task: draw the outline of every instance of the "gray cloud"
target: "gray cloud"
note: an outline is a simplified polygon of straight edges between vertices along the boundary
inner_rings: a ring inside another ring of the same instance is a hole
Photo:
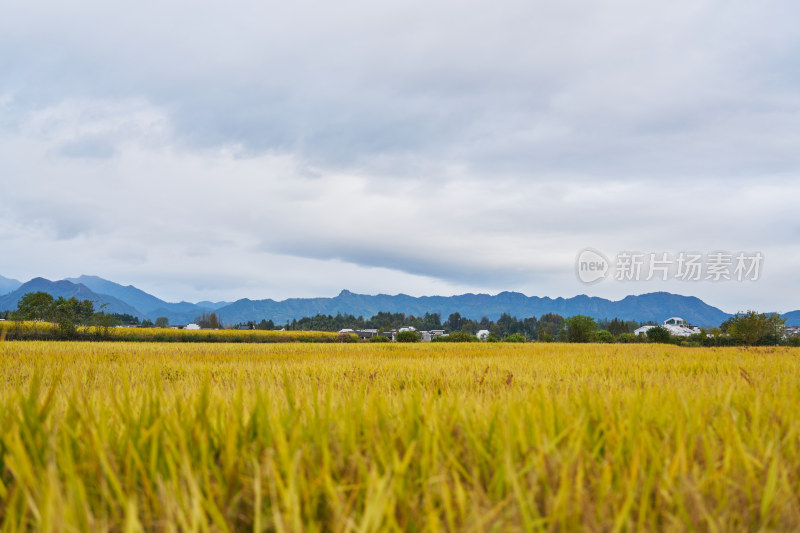
[[[5,50],[30,50],[24,57],[7,52],[3,58],[9,91],[29,104],[57,101],[63,97],[144,98],[165,109],[181,140],[191,146],[241,145],[247,152],[290,151],[323,165],[369,165],[369,159],[387,154],[458,161],[484,171],[537,173],[554,169],[635,179],[652,176],[790,169],[797,165],[797,151],[773,142],[795,132],[798,103],[791,59],[798,52],[798,39],[787,21],[799,13],[788,1],[772,12],[743,3],[728,7],[724,16],[713,2],[697,5],[687,2],[647,10],[633,2],[613,2],[602,6],[572,1],[559,8],[543,3],[506,1],[489,12],[478,4],[387,3],[377,10],[361,2],[336,7],[302,3],[292,7],[243,3],[236,11],[209,6],[199,9],[178,3],[154,20],[147,4],[115,14],[96,2],[82,2],[71,25],[62,24],[58,8],[47,14],[22,7],[10,10],[7,25],[26,23],[28,32],[9,31]]]
[[[655,5],[623,0],[601,3],[573,0],[555,3],[508,0],[488,6],[472,2],[241,2],[236,5],[142,2],[125,6],[81,0],[69,4],[9,2],[0,21],[0,244],[8,252],[1,274],[22,279],[40,274],[48,246],[69,256],[50,277],[94,273],[189,298],[334,294],[340,289],[407,293],[505,289],[564,296],[588,290],[575,282],[571,264],[578,249],[669,251],[696,249],[765,250],[773,267],[757,289],[650,285],[592,288],[606,297],[662,288],[712,295],[722,306],[757,300],[789,308],[800,259],[794,248],[800,224],[794,206],[800,162],[800,102],[796,64],[800,42],[795,26],[800,6],[783,0],[766,7],[746,2],[684,1]]]
[[[66,157],[89,158],[99,158],[103,159],[112,157],[116,152],[114,145],[103,139],[89,138],[85,138],[63,143],[58,149],[58,153]]]

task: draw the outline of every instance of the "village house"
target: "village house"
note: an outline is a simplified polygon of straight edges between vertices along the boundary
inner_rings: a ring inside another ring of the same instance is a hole
[[[688,325],[685,320],[679,317],[670,317],[662,323],[661,327],[667,329],[671,335],[681,337],[687,337],[701,332],[699,328]],[[634,334],[639,335],[645,334],[651,329],[658,326],[651,325],[647,325],[639,328],[634,331]]]

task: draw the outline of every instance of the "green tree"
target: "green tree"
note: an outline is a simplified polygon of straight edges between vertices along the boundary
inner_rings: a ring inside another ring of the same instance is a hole
[[[612,321],[602,321],[600,325],[602,329],[607,329],[613,336],[618,336],[624,333],[631,333],[640,326],[639,324],[633,321],[626,321],[615,317]]]
[[[531,317],[523,319],[522,324],[522,333],[526,335],[530,339],[534,340],[538,339],[539,331],[539,320],[535,317]]]
[[[275,329],[275,325],[273,321],[274,320],[271,320],[267,321],[266,319],[262,319],[255,327],[255,329],[264,330],[271,330]]]
[[[583,315],[576,315],[565,320],[568,342],[575,342],[584,343],[593,341],[598,328],[597,323],[594,318]]]
[[[93,315],[92,323],[95,328],[95,336],[98,338],[109,338],[111,329],[113,327],[117,324],[119,320],[117,316],[111,314],[107,314],[103,312],[98,312]]]
[[[745,313],[738,313],[728,321],[727,332],[736,342],[747,345],[774,344],[779,341],[786,321],[777,314],[768,314],[758,313],[752,310]]]
[[[408,330],[404,331],[398,333],[396,337],[397,342],[420,342],[420,334],[416,331]]]
[[[454,313],[450,314],[444,325],[448,331],[460,331],[463,325],[463,320],[459,312]]]
[[[422,329],[426,330],[441,329],[441,317],[439,313],[430,313],[426,312],[422,320],[421,325]]]
[[[555,313],[548,313],[541,316],[538,322],[539,335],[540,339],[547,342],[551,342],[555,339],[563,338],[564,324],[564,319],[562,316]]]
[[[54,312],[54,300],[53,296],[46,292],[39,291],[24,294],[17,303],[17,311],[15,315],[18,320],[29,320],[42,321],[51,320]]]
[[[158,317],[155,322],[155,327],[160,328],[164,328],[168,327],[169,323],[169,322],[167,317]]]
[[[206,311],[201,315],[196,318],[194,322],[202,328],[205,329],[220,329],[224,326],[222,326],[221,318],[214,312],[210,313]],[[298,325],[294,325],[292,329],[298,329]]]
[[[673,338],[669,331],[664,327],[659,325],[647,330],[646,335],[649,341],[657,343],[669,343],[673,342]]]
[[[613,343],[615,339],[613,334],[607,330],[601,330],[596,333],[596,341],[602,343]]]
[[[646,341],[647,337],[643,335],[639,335],[632,333],[622,333],[618,338],[619,343],[641,343]]]
[[[73,338],[77,332],[77,325],[82,324],[90,324],[94,316],[94,307],[92,302],[88,300],[79,301],[74,297],[67,299],[60,297],[53,302],[53,318],[57,325],[59,335],[63,338]]]
[[[439,336],[431,338],[432,342],[479,342],[479,339],[475,335],[465,332],[457,331],[448,334],[445,336]]]

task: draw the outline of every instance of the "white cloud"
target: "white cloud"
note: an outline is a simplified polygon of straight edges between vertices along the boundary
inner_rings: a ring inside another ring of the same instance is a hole
[[[169,298],[220,299],[331,295],[341,289],[419,294],[511,290],[564,297],[581,292],[615,297],[656,289],[696,294],[731,311],[747,305],[795,309],[798,221],[796,212],[800,99],[793,62],[800,40],[793,26],[800,8],[788,1],[765,7],[746,2],[682,2],[654,5],[623,0],[612,2],[502,2],[491,6],[459,2],[238,3],[234,6],[200,2],[140,3],[121,7],[93,1],[46,5],[9,1],[0,24],[0,246],[4,250],[3,275],[24,279],[40,274],[58,278],[86,273],[135,284]],[[588,245],[604,251],[761,250],[767,256],[765,278],[753,285],[578,285],[572,267],[576,252]]]

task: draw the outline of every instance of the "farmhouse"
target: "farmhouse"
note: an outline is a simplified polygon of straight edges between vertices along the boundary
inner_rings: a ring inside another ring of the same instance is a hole
[[[783,338],[793,337],[796,336],[800,336],[800,326],[786,326],[783,332]]]
[[[671,317],[664,321],[661,326],[669,331],[672,336],[687,337],[693,334],[700,333],[700,329],[699,328],[688,325],[685,320],[679,317]],[[633,332],[637,335],[647,334],[647,331],[657,326],[649,325],[638,328]]]
[[[398,333],[406,331],[416,331],[419,333],[421,342],[430,342],[434,337],[445,336],[445,330],[429,330],[431,331],[415,330],[417,329],[411,326],[397,329],[393,329],[384,331],[380,331],[377,329],[365,329],[355,330],[348,328],[343,329],[338,332],[343,333],[354,333],[358,335],[360,339],[368,339],[377,336],[384,336],[395,342]]]

